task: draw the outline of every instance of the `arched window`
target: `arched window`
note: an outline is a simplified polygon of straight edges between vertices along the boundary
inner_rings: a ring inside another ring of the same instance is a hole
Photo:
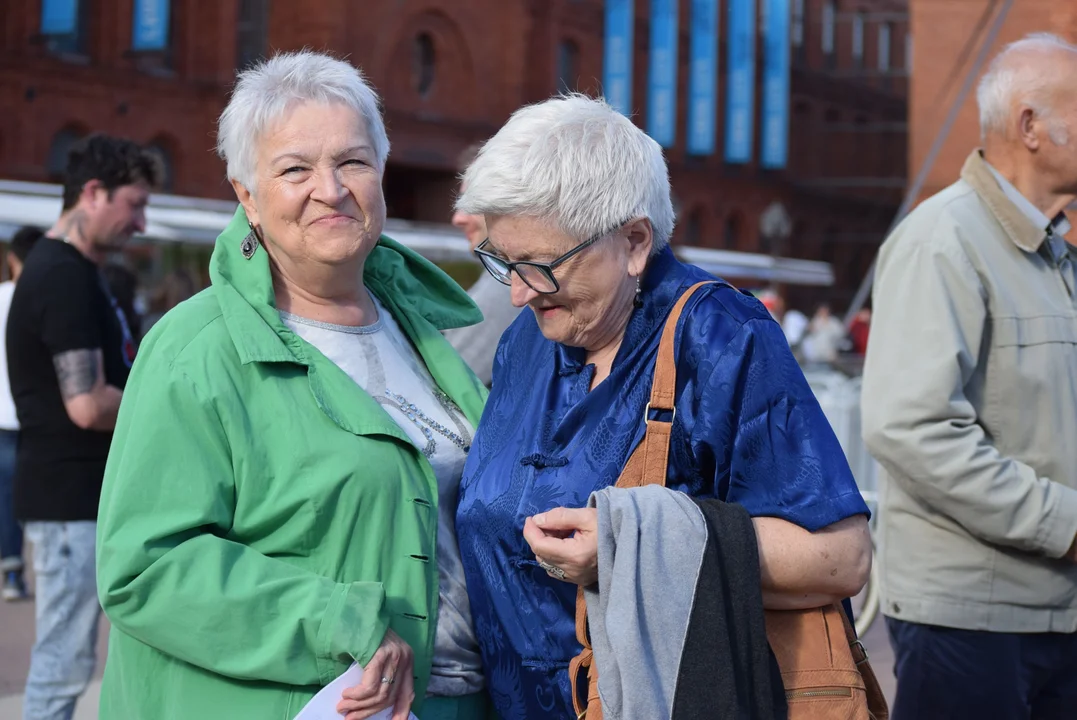
[[[67,127],[57,132],[54,136],[50,145],[46,165],[47,174],[50,182],[62,182],[66,173],[68,156],[74,144],[86,134],[77,128]]]
[[[703,212],[702,208],[696,207],[689,213],[685,219],[684,228],[681,238],[683,243],[690,246],[699,246],[703,245],[704,228],[703,227]]]
[[[576,89],[579,76],[579,47],[574,41],[565,39],[558,44],[557,59],[557,91],[562,92],[569,92]]]
[[[147,147],[147,151],[157,158],[161,174],[158,185],[161,192],[170,193],[174,191],[175,183],[175,173],[174,156],[171,149],[174,144],[169,140],[160,138],[151,142]]]
[[[728,215],[725,221],[723,237],[723,248],[731,250],[737,250],[740,244],[743,223],[738,213]]]
[[[417,93],[423,97],[428,96],[435,81],[435,69],[436,61],[434,40],[430,34],[423,32],[416,36],[413,47],[413,84]]]

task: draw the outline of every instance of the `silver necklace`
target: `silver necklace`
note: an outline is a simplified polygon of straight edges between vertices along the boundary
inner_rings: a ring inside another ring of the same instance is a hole
[[[459,433],[454,432],[426,414],[417,406],[405,397],[386,388],[384,398],[378,398],[380,403],[396,408],[416,426],[428,441],[422,451],[425,457],[430,458],[436,451],[435,432],[447,439],[465,453],[469,452],[472,439],[471,435],[460,419],[461,412],[452,400],[438,388],[432,388],[433,394],[457,427]]]

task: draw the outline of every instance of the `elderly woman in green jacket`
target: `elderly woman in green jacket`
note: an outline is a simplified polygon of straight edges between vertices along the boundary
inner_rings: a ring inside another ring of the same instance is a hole
[[[219,124],[219,149],[242,207],[217,241],[210,267],[212,287],[169,313],[147,337],[128,384],[106,473],[99,518],[98,571],[100,601],[113,626],[100,708],[103,720],[178,719],[281,720],[294,717],[318,690],[357,662],[366,669],[362,682],[342,693],[337,710],[348,720],[361,720],[388,709],[393,720],[483,717],[486,711],[481,670],[453,526],[459,478],[486,392],[439,332],[482,319],[463,291],[433,266],[381,234],[386,212],[381,183],[389,146],[375,93],[354,67],[324,55],[302,52],[279,55],[243,73]]]

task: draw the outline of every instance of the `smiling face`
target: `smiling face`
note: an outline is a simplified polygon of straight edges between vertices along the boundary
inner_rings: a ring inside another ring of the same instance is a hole
[[[345,105],[304,102],[291,107],[279,121],[269,126],[258,140],[254,189],[250,192],[236,181],[232,182],[250,220],[259,231],[266,249],[275,264],[296,267],[313,265],[332,266],[361,265],[377,242],[384,225],[386,210],[381,184],[382,177],[366,125],[360,114]]]
[[[651,235],[649,221],[639,220],[627,224],[568,260],[553,271],[561,289],[555,294],[538,294],[513,273],[511,288],[512,304],[517,307],[529,306],[535,314],[540,330],[547,339],[569,346],[596,351],[620,341],[632,311],[637,278],[642,275],[651,250]],[[551,262],[580,244],[579,240],[552,228],[537,218],[504,216],[487,218],[491,252],[510,261]]]

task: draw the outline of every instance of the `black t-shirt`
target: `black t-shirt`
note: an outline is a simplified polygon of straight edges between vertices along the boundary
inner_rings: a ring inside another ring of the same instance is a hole
[[[10,384],[20,424],[20,435],[14,486],[14,508],[18,519],[57,521],[95,520],[112,433],[80,429],[71,421],[64,406],[52,357],[70,350],[102,349],[106,383],[123,389],[134,357],[134,345],[126,328],[126,323],[107,290],[100,269],[70,244],[44,237],[31,251],[13,295],[6,332]]]

